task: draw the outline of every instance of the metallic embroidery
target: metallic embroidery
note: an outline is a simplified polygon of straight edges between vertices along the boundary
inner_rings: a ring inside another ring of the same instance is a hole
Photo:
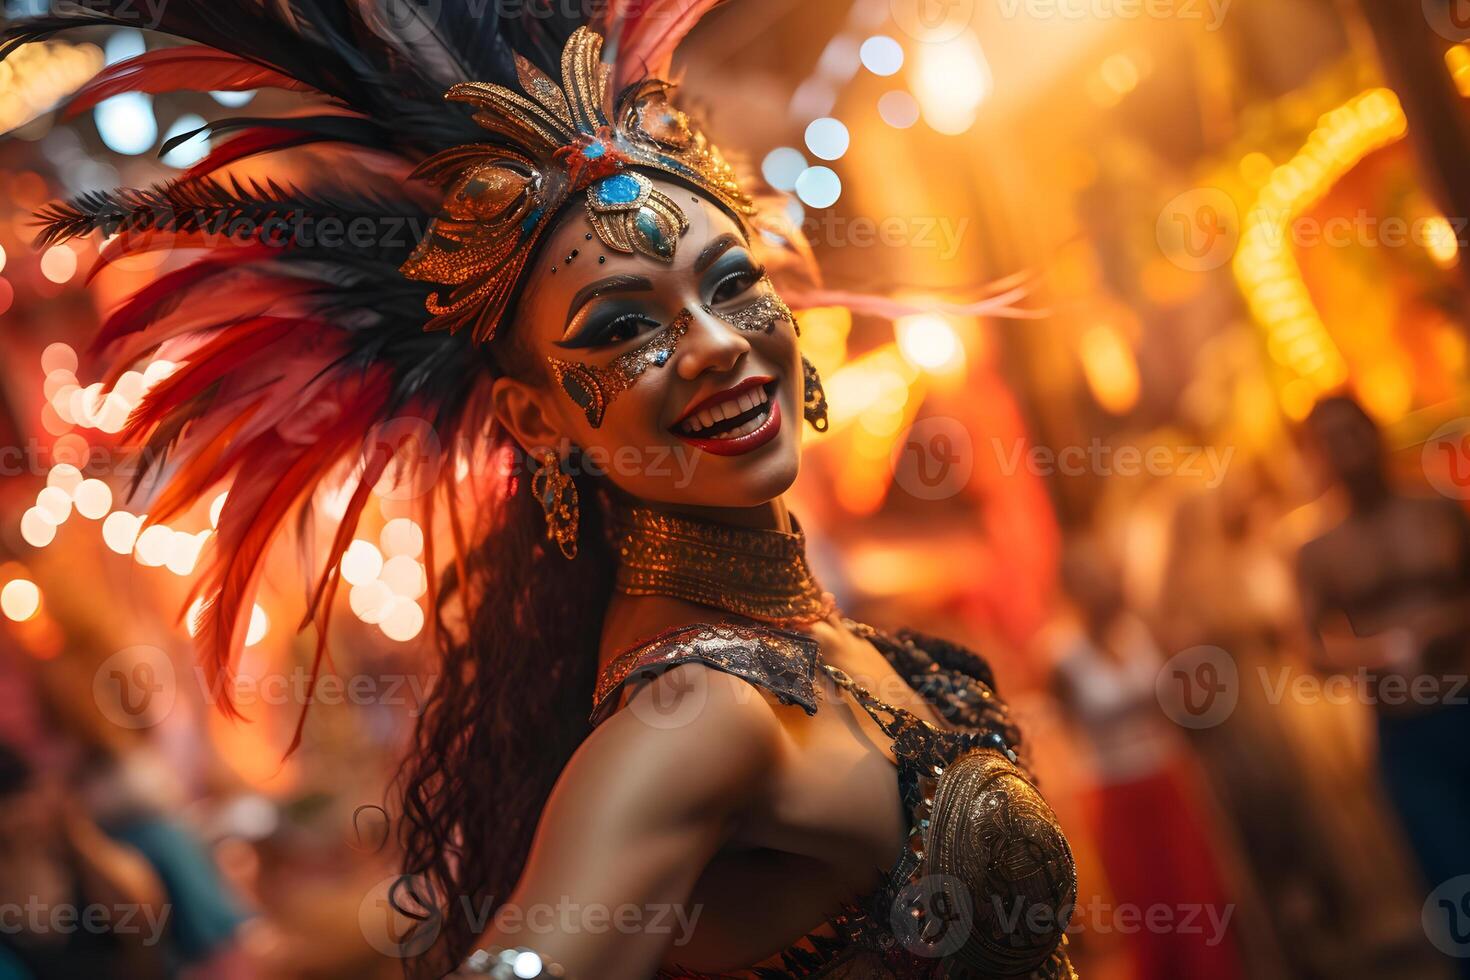
[[[642,346],[618,356],[603,368],[548,356],[555,378],[566,393],[584,412],[589,423],[594,429],[601,426],[608,404],[618,395],[632,387],[648,369],[664,366],[676,349],[678,341],[684,336],[693,320],[693,313],[683,308],[667,326],[653,334]]]
[[[836,667],[820,663],[813,639],[751,624],[678,628],[613,660],[600,679],[594,722],[610,714],[618,687],[635,671],[694,660],[739,674],[779,694],[790,691],[788,674],[759,663],[756,650],[770,641],[808,644],[808,658],[860,704],[893,740],[901,794],[911,818],[911,831],[890,874],[872,893],[845,904],[828,922],[834,936],[813,932],[779,955],[780,966],[765,966],[717,978],[759,977],[763,980],[800,980],[819,976],[831,980],[934,980],[963,976],[1007,976],[1043,980],[1076,980],[1062,929],[1015,933],[1005,931],[1018,903],[1034,902],[1050,913],[1071,908],[1077,883],[1071,853],[1052,813],[1031,784],[1011,747],[1020,740],[1005,704],[994,694],[984,662],[961,648],[909,632],[892,637],[847,619],[847,629],[871,642],[909,684],[927,698],[954,729],[941,728],[878,699]],[[968,942],[942,957],[924,944],[929,903],[905,904],[935,881],[962,884],[974,915]],[[680,969],[659,971],[656,980],[717,980],[711,975]],[[730,646],[702,648],[698,638],[723,635],[738,641]]]
[[[805,539],[799,528],[793,533],[745,528],[663,514],[644,507],[619,508],[613,515],[619,561],[615,588],[627,595],[667,595],[783,627],[806,625],[828,617],[833,608],[833,598],[821,590],[805,558]]]
[[[814,683],[818,644],[811,637],[751,624],[702,624],[673,629],[612,659],[602,672],[596,686],[591,720],[594,726],[613,711],[618,691],[631,676],[651,676],[684,663],[698,662],[742,678],[773,693],[785,703],[799,704],[809,715],[818,710]]]

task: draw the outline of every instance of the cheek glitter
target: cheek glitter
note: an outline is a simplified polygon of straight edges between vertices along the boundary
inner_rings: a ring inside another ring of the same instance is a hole
[[[669,361],[693,319],[693,315],[687,308],[681,310],[667,326],[653,334],[644,344],[614,359],[604,368],[547,356],[558,383],[570,399],[582,409],[591,428],[600,428],[608,404],[618,395],[632,387],[648,369],[661,367]]]

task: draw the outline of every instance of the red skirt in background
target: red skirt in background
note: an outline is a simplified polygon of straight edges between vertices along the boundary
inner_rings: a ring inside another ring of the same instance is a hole
[[[1098,832],[1097,845],[1113,894],[1113,909],[1078,909],[1083,927],[1111,930],[1130,948],[1135,965],[1134,980],[1237,980],[1243,976],[1233,928],[1236,909],[1223,884],[1213,842],[1196,804],[1188,792],[1188,770],[1176,763],[1154,774],[1127,782],[1104,785],[1096,790]]]

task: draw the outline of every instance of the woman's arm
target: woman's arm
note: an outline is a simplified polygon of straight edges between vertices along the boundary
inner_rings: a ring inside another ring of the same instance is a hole
[[[667,948],[685,943],[696,925],[701,909],[688,905],[693,886],[708,863],[764,791],[781,752],[783,733],[773,705],[750,684],[703,665],[687,664],[666,672],[631,695],[628,705],[597,728],[573,756],[548,799],[521,880],[478,944],[483,947],[527,947],[560,966],[571,980],[644,980],[655,971]]]

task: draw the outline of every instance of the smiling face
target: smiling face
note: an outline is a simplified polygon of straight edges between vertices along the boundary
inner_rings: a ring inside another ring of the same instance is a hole
[[[677,204],[688,220],[671,261],[615,251],[602,243],[582,207],[570,208],[543,246],[512,324],[507,325],[530,362],[514,377],[498,379],[495,393],[498,415],[528,451],[569,440],[620,489],[641,500],[698,507],[753,507],[778,497],[793,483],[798,469],[803,379],[793,320],[751,252],[740,226],[722,209],[680,184],[655,179],[655,186]]]

